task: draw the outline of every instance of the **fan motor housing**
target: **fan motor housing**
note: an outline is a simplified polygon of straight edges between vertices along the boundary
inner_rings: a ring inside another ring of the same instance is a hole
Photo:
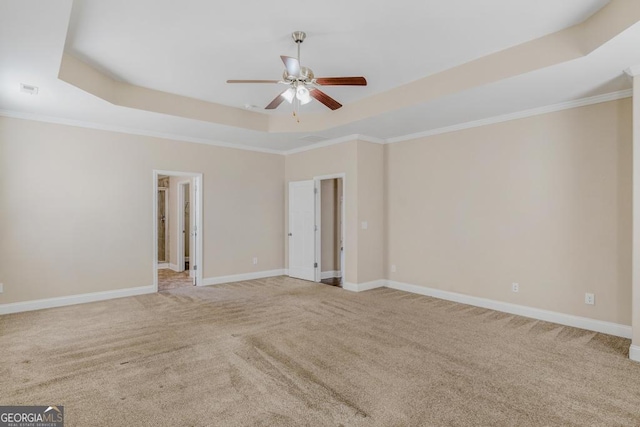
[[[300,75],[296,76],[290,75],[286,69],[284,70],[283,75],[283,81],[296,81],[311,82],[314,78],[314,74],[311,69],[307,67],[301,66],[300,69]]]

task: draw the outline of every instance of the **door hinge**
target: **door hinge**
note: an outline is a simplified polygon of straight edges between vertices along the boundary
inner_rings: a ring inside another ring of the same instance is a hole
[[[318,262],[314,263],[314,268],[318,268],[318,263],[316,263]]]
[[[197,265],[194,265],[193,270],[196,271],[197,269]]]
[[[314,187],[314,194],[317,194],[318,192],[318,188]]]

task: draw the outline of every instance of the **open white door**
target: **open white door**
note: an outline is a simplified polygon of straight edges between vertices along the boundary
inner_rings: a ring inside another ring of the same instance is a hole
[[[315,184],[314,180],[305,181],[289,182],[289,276],[310,281],[315,281],[316,262],[315,257]]]

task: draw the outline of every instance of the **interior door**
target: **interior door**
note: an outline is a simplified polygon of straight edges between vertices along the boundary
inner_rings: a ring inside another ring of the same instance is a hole
[[[289,189],[289,276],[310,281],[315,281],[316,262],[315,257],[315,183],[313,180],[305,181],[289,182]]]

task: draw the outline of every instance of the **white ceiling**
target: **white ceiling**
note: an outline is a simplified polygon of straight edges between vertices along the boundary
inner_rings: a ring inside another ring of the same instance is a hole
[[[309,33],[302,50],[302,61],[320,75],[365,75],[370,83],[367,88],[328,87],[326,92],[345,104],[581,22],[608,2],[601,0],[495,0],[479,2],[467,0],[409,1],[328,1],[319,8],[317,2],[297,1],[295,9],[285,1],[213,2],[203,0],[163,1],[142,0],[76,1],[72,14],[72,0],[26,0],[0,2],[0,107],[5,114],[46,117],[103,127],[209,143],[223,142],[269,150],[284,151],[310,144],[300,141],[301,134],[270,134],[115,106],[56,79],[63,48],[116,78],[133,84],[233,106],[266,105],[278,92],[278,87],[253,85],[225,85],[226,78],[278,78],[282,71],[280,54],[295,55],[289,32],[299,29]],[[357,133],[385,139],[628,88],[631,84],[622,74],[623,68],[640,63],[640,26],[636,24],[588,56],[412,107],[320,132],[323,137],[334,138]],[[18,92],[20,82],[40,86],[40,95],[32,96]],[[288,113],[284,104],[280,113]],[[307,111],[324,107],[316,105]]]

